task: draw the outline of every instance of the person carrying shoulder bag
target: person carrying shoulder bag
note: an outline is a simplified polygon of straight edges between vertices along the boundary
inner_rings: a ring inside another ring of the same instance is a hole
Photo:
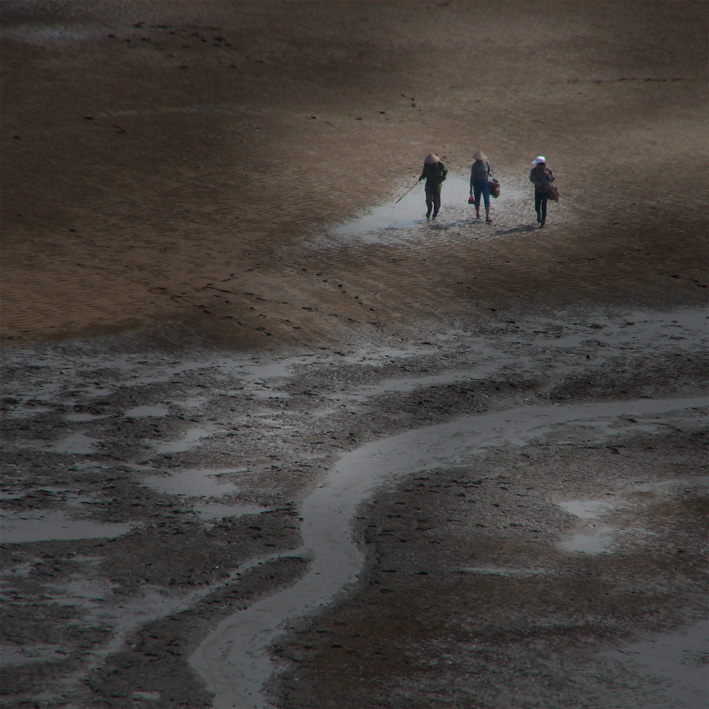
[[[486,216],[486,223],[492,223],[490,216],[490,179],[492,175],[492,169],[489,161],[487,157],[482,151],[478,151],[473,155],[474,161],[471,167],[470,184],[470,193],[473,197],[476,213],[476,218],[480,219],[480,209],[481,197],[484,203]]]

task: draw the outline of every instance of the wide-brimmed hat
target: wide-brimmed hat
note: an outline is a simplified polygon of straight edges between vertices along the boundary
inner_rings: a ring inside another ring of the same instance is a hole
[[[440,162],[440,158],[436,155],[431,153],[426,156],[424,160],[425,165],[426,164],[434,164],[438,162]]]
[[[532,165],[535,166],[539,164],[545,164],[547,159],[543,156],[539,156],[533,161]]]
[[[472,157],[477,161],[483,161],[488,159],[486,155],[481,151],[477,151]]]

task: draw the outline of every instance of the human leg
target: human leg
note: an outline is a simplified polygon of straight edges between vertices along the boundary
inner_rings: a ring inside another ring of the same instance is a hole
[[[535,191],[535,210],[537,217],[537,222],[541,224],[541,211],[542,193]]]
[[[482,181],[474,180],[473,183],[473,189],[475,204],[476,218],[480,218],[480,211],[481,199],[483,195],[483,185]]]
[[[433,211],[432,218],[435,219],[440,209],[441,203],[441,189],[439,185],[438,189],[433,189]]]
[[[425,186],[425,199],[427,208],[426,217],[427,219],[430,218],[433,205],[433,192],[428,182]]]
[[[544,227],[546,222],[547,210],[548,198],[548,194],[545,193],[541,195],[541,214],[540,227]]]
[[[486,217],[486,222],[491,224],[490,213],[490,187],[489,182],[485,181],[482,187],[482,196],[484,201]]]

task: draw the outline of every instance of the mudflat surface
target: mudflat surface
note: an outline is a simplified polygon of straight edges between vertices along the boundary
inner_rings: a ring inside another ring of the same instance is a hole
[[[2,9],[2,208],[3,522],[2,706],[143,707],[692,707],[706,706],[707,10],[704,3],[221,3],[3,2]],[[489,225],[476,221],[466,202],[471,155],[484,149],[503,187]],[[545,153],[562,193],[542,231],[536,225],[528,176],[531,160]],[[438,220],[427,222],[421,185],[402,198],[432,150],[450,166]]]

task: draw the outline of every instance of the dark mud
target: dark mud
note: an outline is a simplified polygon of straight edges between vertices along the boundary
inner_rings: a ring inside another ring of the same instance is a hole
[[[686,308],[669,313],[615,312],[497,322],[447,333],[430,326],[417,342],[387,340],[278,358],[268,355],[235,355],[195,348],[178,352],[145,349],[140,337],[129,336],[4,352],[4,478],[5,704],[9,706],[267,706],[410,706],[412,701],[440,706],[564,706],[583,696],[606,706],[680,706],[681,697],[702,698],[702,683],[618,663],[607,652],[641,640],[662,648],[666,634],[697,626],[703,616],[706,505],[705,314]],[[707,654],[685,637],[684,658],[701,669]],[[353,461],[352,482],[336,492],[347,459]]]

